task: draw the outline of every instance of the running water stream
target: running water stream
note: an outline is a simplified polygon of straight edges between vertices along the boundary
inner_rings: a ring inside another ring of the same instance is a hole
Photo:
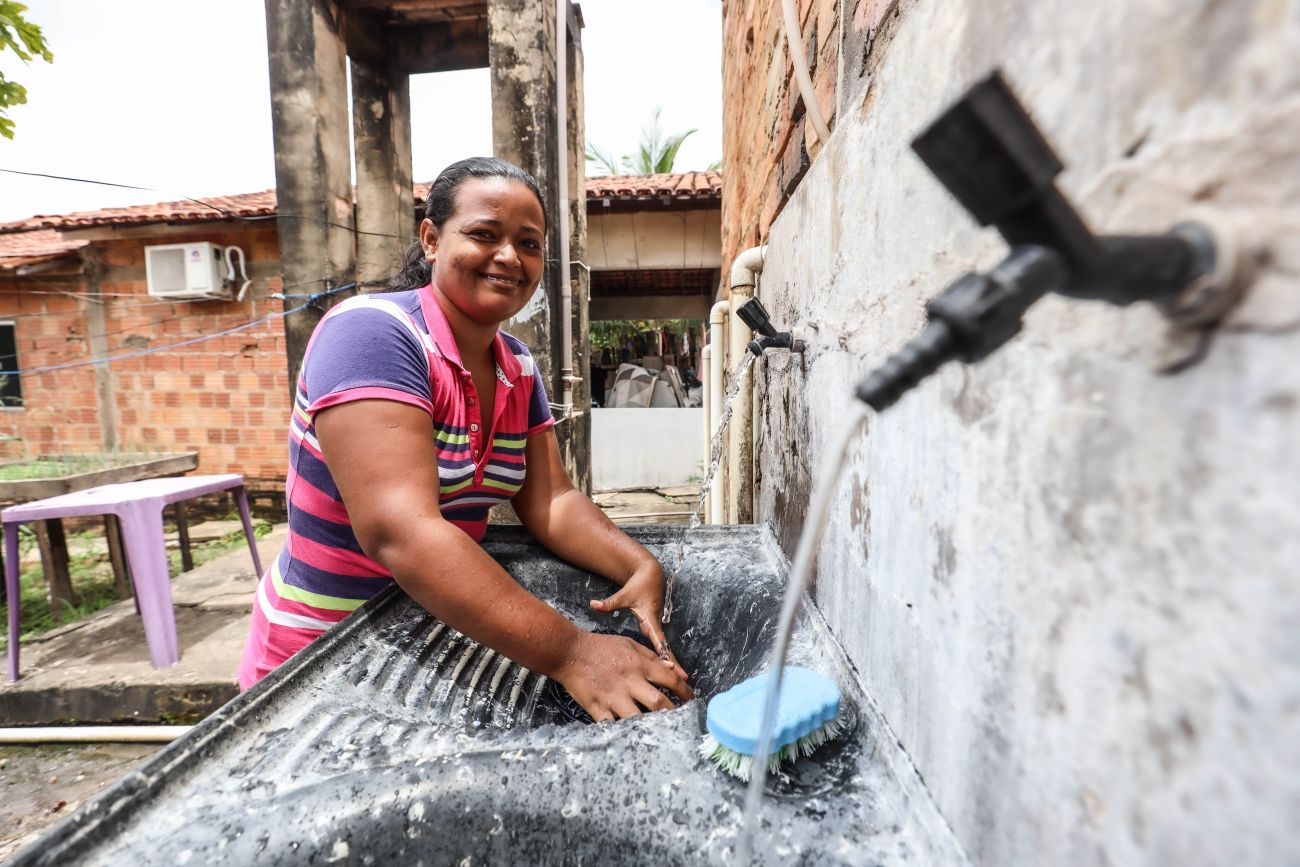
[[[770,668],[773,673],[766,690],[763,714],[755,756],[767,756],[772,752],[773,726],[787,652],[806,588],[829,515],[830,505],[850,449],[867,417],[868,407],[857,401],[853,401],[838,438],[833,444],[812,496],[809,510],[797,547],[778,622],[778,629]],[[763,790],[768,766],[767,761],[756,761],[753,775],[748,783],[737,850],[737,864],[749,864],[751,836]]]
[[[672,574],[667,584],[661,621],[664,625],[670,622],[673,608],[673,589],[683,564],[688,533],[701,525],[701,514],[720,463],[725,435],[733,412],[734,402],[740,391],[741,384],[758,356],[746,351],[726,386],[723,406],[719,419],[719,423],[710,443],[710,460],[702,485],[698,502],[690,517],[688,526],[682,533]]]

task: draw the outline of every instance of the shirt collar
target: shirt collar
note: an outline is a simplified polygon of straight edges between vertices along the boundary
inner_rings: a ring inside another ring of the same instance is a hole
[[[446,315],[437,299],[430,282],[419,290],[419,298],[422,312],[432,340],[440,353],[462,370],[466,370],[461,359],[460,352]],[[506,342],[502,331],[498,329],[493,341],[493,350],[499,378],[503,376],[506,385],[513,387],[524,370]]]

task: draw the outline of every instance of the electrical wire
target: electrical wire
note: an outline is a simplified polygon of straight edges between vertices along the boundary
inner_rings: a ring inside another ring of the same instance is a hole
[[[11,375],[25,377],[87,366],[114,362],[169,351],[247,330],[258,325],[285,318],[306,309],[314,307],[319,299],[354,288],[354,283],[340,286],[306,296],[309,300],[297,306],[284,311],[274,311],[256,319],[230,328],[165,345],[114,355],[86,358],[76,361],[22,370],[0,370],[0,375]]]

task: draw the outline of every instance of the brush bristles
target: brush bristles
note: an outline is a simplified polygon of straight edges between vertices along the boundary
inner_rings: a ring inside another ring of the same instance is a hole
[[[833,718],[815,730],[791,743],[782,745],[768,757],[767,770],[769,774],[778,773],[782,762],[792,762],[800,756],[809,756],[822,745],[842,735],[843,727],[838,718]],[[711,734],[706,734],[699,748],[700,755],[731,775],[745,782],[750,781],[757,763],[755,757],[735,751],[723,745]]]

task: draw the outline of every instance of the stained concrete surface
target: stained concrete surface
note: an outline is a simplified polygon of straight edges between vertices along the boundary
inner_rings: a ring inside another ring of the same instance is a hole
[[[788,554],[804,521],[811,480],[823,467],[856,382],[921,329],[925,300],[967,270],[988,268],[1006,253],[1002,240],[977,226],[910,151],[909,141],[975,78],[1000,65],[1067,166],[1060,183],[1098,231],[1160,231],[1208,206],[1233,219],[1259,270],[1249,296],[1194,363],[1174,376],[1157,372],[1168,326],[1149,304],[1122,308],[1048,297],[1029,310],[1022,333],[978,366],[948,365],[867,426],[841,476],[816,572],[816,599],[973,861],[982,865],[1300,864],[1300,601],[1297,493],[1300,489],[1300,207],[1300,4],[1292,0],[1055,3],[903,1],[863,93],[841,104],[833,134],[772,228],[759,294],[776,321],[806,328],[803,364],[773,353],[755,370],[758,521],[771,521]]]

